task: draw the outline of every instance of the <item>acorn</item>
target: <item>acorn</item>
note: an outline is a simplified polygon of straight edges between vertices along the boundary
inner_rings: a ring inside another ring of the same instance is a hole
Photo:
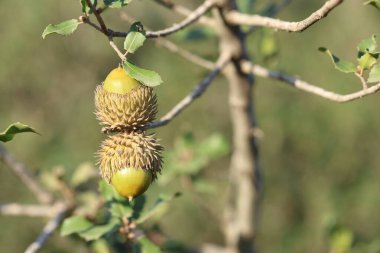
[[[155,119],[157,112],[157,99],[154,93],[153,88],[142,85],[136,80],[130,77],[122,67],[118,67],[110,72],[106,78],[103,85],[98,85],[95,92],[96,117],[104,126],[103,131],[106,132],[131,131],[142,129],[150,122],[151,122]]]
[[[152,135],[145,134],[144,132],[123,132],[110,136],[102,142],[100,149],[98,152],[99,162],[98,161],[101,175],[107,182],[112,184],[119,194],[130,199],[140,195],[146,191],[153,180],[157,178],[157,174],[160,173],[162,165],[162,159],[161,154],[163,147],[159,144],[157,139]]]

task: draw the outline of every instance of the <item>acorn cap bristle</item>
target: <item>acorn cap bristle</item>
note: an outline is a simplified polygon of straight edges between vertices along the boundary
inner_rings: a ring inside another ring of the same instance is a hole
[[[152,88],[142,85],[140,85],[124,95],[115,93],[111,93],[103,89],[103,85],[98,85],[95,92],[95,101],[96,111],[95,113],[97,118],[105,127],[103,128],[105,132],[124,131],[131,131],[141,129],[154,120],[157,113],[157,99]]]
[[[157,178],[157,173],[160,173],[162,165],[162,159],[161,154],[163,147],[159,144],[157,139],[152,136],[154,135],[148,135],[144,133],[132,132],[129,133],[123,132],[108,137],[107,139],[102,142],[100,149],[98,152],[100,173],[105,180],[110,183],[112,177],[115,172],[127,167],[138,168],[151,171],[153,178],[153,180]]]

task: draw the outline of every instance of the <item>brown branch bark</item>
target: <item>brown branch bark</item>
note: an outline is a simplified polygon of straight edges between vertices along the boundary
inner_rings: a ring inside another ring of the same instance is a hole
[[[258,146],[255,137],[251,131],[257,127],[254,111],[254,107],[252,95],[253,82],[251,76],[243,73],[238,63],[240,60],[248,58],[243,32],[236,26],[232,26],[227,23],[223,14],[231,11],[236,10],[236,2],[232,0],[224,0],[220,5],[220,9],[214,11],[214,16],[218,21],[217,29],[220,39],[220,53],[228,52],[233,58],[233,64],[227,66],[224,73],[229,83],[229,93],[230,115],[232,124],[233,136],[233,151],[229,171],[229,187],[227,191],[228,198],[224,212],[224,218],[223,225],[227,252],[232,253],[250,253],[254,252],[254,240],[256,233],[258,209],[261,182],[258,152]]]
[[[313,94],[331,101],[339,103],[343,103],[355,100],[375,93],[380,90],[380,83],[374,85],[368,88],[352,93],[344,95],[329,91],[295,77],[286,74],[278,71],[269,70],[261,66],[257,65],[253,65],[249,62],[245,61],[242,65],[243,70],[247,73],[251,73],[259,77],[268,78],[280,81],[293,87],[300,90]]]
[[[24,164],[19,161],[11,154],[10,154],[2,144],[0,144],[0,160],[9,167],[16,176],[20,178],[20,179],[30,190],[35,196],[39,202],[44,203],[49,203],[53,200],[53,196],[48,192],[44,189],[42,187],[34,177],[30,175],[29,170]]]
[[[328,13],[334,9],[345,0],[327,0],[321,8],[311,14],[310,16],[303,20],[296,22],[290,22],[258,15],[254,15],[244,14],[234,10],[229,11],[225,13],[228,22],[234,25],[247,25],[267,27],[290,32],[301,32],[328,15]]]
[[[24,216],[35,217],[53,217],[55,214],[57,210],[57,206],[55,205],[33,205],[14,203],[9,203],[7,204],[0,204],[0,213],[4,215]]]
[[[176,3],[171,2],[173,1],[167,0],[153,0],[157,3],[167,8],[172,10],[177,13],[185,17],[189,15],[192,11],[185,7]],[[203,16],[198,20],[200,24],[203,24],[209,26],[213,26],[214,22],[213,20],[207,17]]]

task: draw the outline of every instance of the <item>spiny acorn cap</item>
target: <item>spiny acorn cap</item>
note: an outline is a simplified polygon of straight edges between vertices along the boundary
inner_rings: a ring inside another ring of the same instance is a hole
[[[103,131],[108,132],[119,131],[130,130],[128,131],[141,129],[156,118],[157,111],[157,99],[154,93],[153,88],[142,85],[134,88],[128,93],[123,95],[106,91],[103,87],[103,85],[98,85],[95,92],[96,118],[105,126]]]
[[[144,132],[124,132],[113,135],[110,135],[107,139],[102,142],[100,149],[98,152],[100,173],[103,178],[109,183],[110,183],[114,173],[128,167],[139,169],[148,170],[152,173],[153,180],[157,178],[157,173],[160,173],[162,165],[162,159],[161,154],[163,147],[159,144],[157,139],[152,135],[145,134]]]

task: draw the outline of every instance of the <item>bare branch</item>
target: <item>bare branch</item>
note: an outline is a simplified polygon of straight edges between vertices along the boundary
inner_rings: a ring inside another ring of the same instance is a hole
[[[172,120],[186,108],[193,103],[195,99],[199,98],[206,90],[207,88],[218,75],[226,64],[230,62],[230,58],[226,57],[218,61],[219,62],[216,66],[214,70],[207,75],[192,91],[192,92],[184,98],[167,113],[157,121],[151,123],[147,125],[145,129],[149,129],[163,126],[168,124]]]
[[[26,185],[35,196],[39,202],[44,203],[49,203],[52,201],[53,197],[49,192],[45,191],[35,178],[31,175],[30,176],[29,171],[27,167],[22,163],[15,158],[6,150],[4,146],[0,144],[0,160],[2,160],[12,171],[16,176],[20,178],[22,182]]]
[[[146,36],[152,38],[166,36],[176,32],[188,26],[196,21],[215,5],[215,1],[211,0],[206,0],[205,2],[192,12],[182,21],[181,22],[170,27],[159,31],[148,31],[146,32]]]
[[[62,203],[59,205],[61,205],[59,210],[56,214],[46,225],[43,229],[43,230],[36,240],[26,249],[25,253],[34,253],[41,249],[41,248],[53,233],[59,226],[64,218],[67,211],[66,205]]]
[[[165,47],[167,49],[173,53],[174,53],[181,56],[191,62],[199,66],[203,67],[207,69],[212,70],[215,68],[215,64],[212,62],[202,58],[200,56],[196,55],[191,52],[180,47],[176,44],[162,37],[155,40],[156,44],[156,45]],[[122,14],[121,12],[121,18],[130,23],[133,23],[135,19],[132,17],[123,12]]]
[[[328,0],[322,7],[313,13],[305,19],[298,22],[290,22],[258,15],[254,15],[244,14],[237,11],[230,11],[227,13],[225,15],[228,22],[235,25],[245,25],[262,26],[290,32],[301,32],[328,15],[329,11],[330,12],[345,0]]]
[[[174,4],[172,1],[168,0],[153,0],[156,2],[161,5],[174,11],[179,14],[180,14],[185,17],[190,15],[192,11],[178,4]],[[198,19],[199,23],[204,24],[209,26],[213,26],[214,25],[214,21],[208,17],[202,16]]]
[[[50,206],[52,205],[31,205],[15,203],[10,203],[8,204],[0,204],[0,213],[4,215],[24,216],[37,217],[52,217],[56,214],[57,210],[57,206],[56,205]]]
[[[162,30],[156,31],[146,31],[146,37],[149,38],[154,38],[166,36],[174,33],[190,25],[196,21],[215,5],[215,0],[206,0],[205,2],[192,12],[182,21],[181,22],[170,27]],[[128,34],[128,32],[118,32],[112,31],[111,33],[113,37],[126,37]]]
[[[306,82],[298,78],[276,71],[269,70],[261,66],[257,65],[253,65],[249,62],[243,62],[242,67],[245,72],[249,72],[257,76],[265,78],[269,78],[277,80],[290,85],[293,87],[304,91],[324,98],[335,102],[342,103],[347,102],[361,98],[368,95],[373,94],[380,90],[380,83],[379,83],[368,88],[363,90],[345,95],[338,94],[334,92],[330,91],[324,89],[314,85]]]

